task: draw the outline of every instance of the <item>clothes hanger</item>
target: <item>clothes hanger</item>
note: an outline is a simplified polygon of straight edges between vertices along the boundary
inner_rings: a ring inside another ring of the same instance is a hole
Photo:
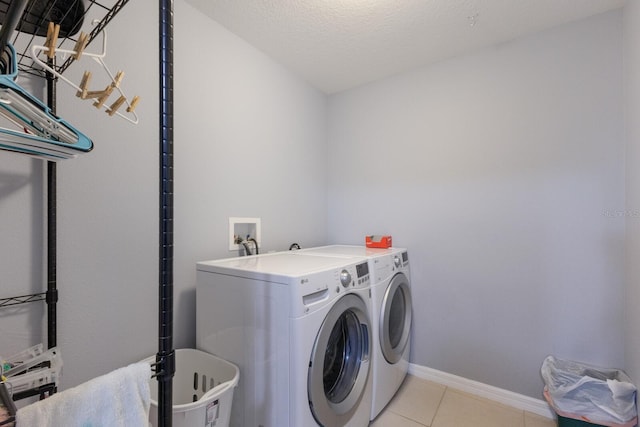
[[[78,157],[76,154],[71,154],[42,146],[42,140],[35,136],[27,134],[12,131],[5,129],[0,129],[0,150],[9,151],[28,155],[46,160],[55,161]]]
[[[4,60],[0,64],[0,113],[19,128],[24,129],[24,133],[0,127],[0,148],[52,160],[58,160],[76,157],[78,154],[91,151],[93,147],[92,141],[64,120],[54,115],[48,107],[15,82],[17,75],[17,65],[15,48],[8,42],[5,48]]]
[[[101,31],[103,38],[101,53],[90,53],[84,51],[88,41],[88,35],[81,31],[73,50],[58,48],[56,46],[58,26],[50,23],[47,38],[44,46],[34,44],[31,48],[31,58],[41,67],[77,90],[76,95],[82,99],[94,99],[93,105],[100,109],[104,108],[110,116],[117,115],[134,124],[138,124],[138,118],[135,109],[140,99],[137,95],[130,100],[126,97],[120,85],[125,73],[120,71],[114,75],[104,61],[107,47],[107,36],[105,30]],[[54,58],[56,54],[70,55],[77,60],[84,56],[92,58],[99,64],[109,77],[112,82],[103,90],[89,91],[88,88],[91,77],[91,72],[85,72],[80,85],[74,83],[38,57],[40,53],[46,53],[48,58]],[[105,101],[116,91],[119,95],[116,101],[109,105]],[[126,104],[126,115],[118,109]]]

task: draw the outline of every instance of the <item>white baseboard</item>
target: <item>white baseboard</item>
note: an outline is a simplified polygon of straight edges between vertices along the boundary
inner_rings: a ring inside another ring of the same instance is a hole
[[[440,384],[481,397],[486,398],[517,409],[527,411],[551,419],[556,417],[555,413],[550,407],[547,402],[541,399],[537,399],[524,395],[475,381],[451,374],[415,364],[409,364],[409,373],[419,378],[434,382]]]

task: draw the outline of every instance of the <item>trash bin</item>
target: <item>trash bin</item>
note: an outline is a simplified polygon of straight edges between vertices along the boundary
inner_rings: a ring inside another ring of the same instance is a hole
[[[631,382],[630,378],[621,370],[596,367],[578,362],[548,356],[542,364],[541,373],[545,383],[544,392],[544,397],[558,415],[558,427],[578,427],[597,426],[620,427],[634,427],[637,423],[636,388]]]
[[[239,377],[239,369],[232,363],[202,351],[194,349],[177,349],[175,353],[176,372],[173,378],[173,392],[172,419],[174,427],[229,427],[234,390],[238,383]],[[152,427],[158,427],[158,385],[155,378],[150,381],[151,404],[149,418]],[[155,356],[145,359],[150,363],[155,363]]]

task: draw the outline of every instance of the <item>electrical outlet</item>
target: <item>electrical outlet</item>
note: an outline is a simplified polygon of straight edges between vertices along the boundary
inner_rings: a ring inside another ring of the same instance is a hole
[[[230,217],[229,220],[229,251],[236,251],[242,248],[239,243],[248,238],[247,237],[253,238],[258,242],[258,246],[261,247],[261,218],[252,218]]]

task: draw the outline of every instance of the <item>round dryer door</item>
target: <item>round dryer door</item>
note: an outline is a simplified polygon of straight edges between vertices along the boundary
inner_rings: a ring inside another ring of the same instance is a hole
[[[409,335],[411,323],[412,311],[412,305],[411,294],[408,280],[405,274],[399,273],[394,276],[386,290],[382,303],[380,315],[380,343],[382,352],[388,363],[393,364],[397,363],[402,357],[404,351],[409,341]]]
[[[354,414],[364,393],[369,373],[369,344],[371,340],[370,326],[366,306],[362,299],[353,294],[347,294],[335,303],[325,318],[318,333],[311,356],[308,374],[308,395],[310,407],[314,417],[320,425],[329,426],[344,425]]]

